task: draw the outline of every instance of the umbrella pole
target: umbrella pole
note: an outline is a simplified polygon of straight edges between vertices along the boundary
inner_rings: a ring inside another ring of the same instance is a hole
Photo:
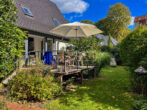
[[[76,57],[77,62],[76,60],[77,66],[77,70],[78,68],[78,48],[77,46],[76,52],[77,56],[76,54],[77,59]],[[77,32],[78,30],[76,26],[76,30],[75,28],[76,31],[76,35],[77,43],[78,46],[78,41]]]

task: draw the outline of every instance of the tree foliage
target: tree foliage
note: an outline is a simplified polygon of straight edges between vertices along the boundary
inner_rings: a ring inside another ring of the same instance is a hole
[[[107,17],[105,18],[104,18],[100,20],[95,24],[98,28],[102,30],[104,35],[109,35],[108,21],[109,21]]]
[[[121,37],[127,36],[125,35],[131,31],[126,27],[129,25],[130,25],[131,19],[131,14],[128,8],[122,4],[120,3],[118,3],[114,5],[109,8],[108,11],[107,17],[101,20],[96,23],[96,26],[102,30],[103,31],[105,32],[103,33],[108,35],[109,33],[112,36],[118,41],[121,39],[123,38]]]
[[[81,23],[93,24],[94,26],[94,22],[90,20],[81,20]]]
[[[94,50],[98,50],[99,49],[98,42],[99,44],[99,40],[95,37],[90,37],[92,38],[83,38],[75,39],[71,39],[70,43],[74,45],[75,46],[75,50],[76,49],[79,51],[83,51]]]
[[[0,78],[3,78],[4,76],[4,74],[8,74],[8,72],[12,71],[14,68],[14,62],[16,59],[16,58],[20,57],[23,51],[25,38],[26,38],[25,33],[16,26],[14,24],[16,20],[17,16],[17,13],[15,5],[12,0],[0,0],[0,51]]]
[[[138,29],[136,30],[131,33],[123,40],[122,41],[120,44],[120,55],[123,62],[128,65],[128,66],[137,68],[138,67],[141,60],[141,59],[146,57],[147,55],[147,30],[143,29]]]

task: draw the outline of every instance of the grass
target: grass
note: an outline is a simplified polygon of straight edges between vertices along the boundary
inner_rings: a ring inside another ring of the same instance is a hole
[[[131,87],[130,83],[129,72],[124,68],[126,67],[106,67],[102,69],[100,73],[100,77],[96,79],[92,79],[87,81],[82,85],[81,85],[77,88],[75,92],[66,93],[61,97],[55,100],[53,100],[49,102],[44,103],[44,107],[49,110],[132,110],[131,104],[133,100],[131,93]]]

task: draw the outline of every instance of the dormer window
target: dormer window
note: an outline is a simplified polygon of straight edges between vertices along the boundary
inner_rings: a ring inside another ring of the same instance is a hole
[[[53,20],[56,25],[56,26],[60,25],[60,23],[55,17]]]
[[[29,8],[22,6],[22,8],[25,14],[29,16],[33,16],[33,15]]]

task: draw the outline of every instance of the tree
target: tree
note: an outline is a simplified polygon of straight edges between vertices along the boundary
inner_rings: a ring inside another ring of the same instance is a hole
[[[114,5],[109,8],[107,16],[109,20],[110,26],[109,24],[110,28],[109,26],[110,29],[111,27],[110,32],[112,35],[113,36],[118,40],[119,40],[120,36],[121,33],[123,29],[127,29],[124,27],[128,27],[126,26],[130,25],[131,19],[131,14],[128,8],[122,4],[120,3],[118,3]]]
[[[17,16],[17,13],[15,5],[13,1],[11,0],[0,0],[0,51],[0,79],[3,78],[4,78],[4,74],[6,75],[11,71],[14,69],[14,61],[16,61],[16,58],[20,57],[24,51],[23,52],[25,37],[26,39],[25,33],[16,26],[14,24],[16,20]]]
[[[94,22],[90,20],[81,20],[81,23],[93,24],[94,26]]]
[[[104,35],[108,35],[109,34],[108,21],[109,21],[107,17],[105,18],[104,18],[100,20],[96,23],[95,22],[96,27],[102,30]]]
[[[94,50],[98,50],[99,49],[98,42],[99,44],[99,40],[95,37],[90,37],[92,38],[83,38],[75,39],[71,39],[70,43],[74,45],[75,46],[75,50],[76,49],[79,51],[83,51]]]
[[[118,3],[114,5],[109,8],[108,12],[107,17],[103,19],[96,23],[96,26],[101,29],[106,33],[104,34],[110,34],[112,36],[118,41],[121,39],[123,39],[121,38],[127,35],[124,33],[129,32],[131,31],[126,27],[129,25],[130,25],[131,19],[131,14],[128,8],[122,4],[120,3]]]

